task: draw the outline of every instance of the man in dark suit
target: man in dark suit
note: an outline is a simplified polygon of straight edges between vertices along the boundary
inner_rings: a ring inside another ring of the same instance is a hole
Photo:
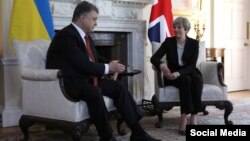
[[[107,96],[113,99],[114,104],[124,120],[132,132],[130,139],[132,141],[160,141],[153,138],[145,132],[143,128],[140,126],[139,121],[142,117],[141,113],[133,98],[124,85],[117,81],[111,80],[104,80],[100,78],[105,74],[112,73],[119,73],[125,71],[125,66],[115,61],[108,60],[98,55],[94,47],[93,40],[88,36],[93,30],[96,25],[97,17],[99,12],[96,6],[86,1],[81,1],[76,7],[73,14],[72,23],[57,33],[56,34],[51,43],[47,55],[46,68],[53,69],[58,69],[62,70],[66,92],[70,94],[71,97],[77,100],[84,100],[87,104],[89,109],[89,113],[93,122],[95,125],[100,137],[100,141],[116,141],[112,134],[112,129],[109,123],[107,110],[104,102],[103,95]]]

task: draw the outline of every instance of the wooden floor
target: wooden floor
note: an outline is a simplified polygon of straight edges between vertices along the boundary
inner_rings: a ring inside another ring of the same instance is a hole
[[[228,95],[228,99],[231,100],[243,99],[247,97],[250,97],[250,89],[249,91],[245,91],[229,92]],[[8,127],[4,128],[0,127],[0,134],[3,133],[13,133],[20,132],[20,131],[19,127]]]
[[[243,97],[243,99],[247,97],[250,97],[250,90],[246,91],[244,91],[230,92],[228,94],[228,98],[229,100],[233,100],[242,99]]]

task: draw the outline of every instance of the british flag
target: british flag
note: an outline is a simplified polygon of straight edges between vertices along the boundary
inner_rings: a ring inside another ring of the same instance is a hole
[[[166,37],[170,37],[174,35],[173,29],[172,26],[173,21],[172,6],[171,0],[154,0],[153,5],[151,10],[151,14],[149,22],[148,32],[148,36],[151,43],[152,43],[153,51],[154,52],[159,48],[160,44],[164,41]]]

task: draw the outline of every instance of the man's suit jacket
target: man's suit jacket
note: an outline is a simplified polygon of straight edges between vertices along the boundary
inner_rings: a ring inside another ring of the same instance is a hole
[[[79,96],[80,92],[84,86],[84,84],[91,83],[90,78],[91,76],[95,76],[100,77],[104,74],[105,68],[104,63],[109,63],[110,61],[98,55],[94,47],[94,43],[92,39],[90,40],[90,44],[93,50],[93,53],[96,59],[96,62],[91,62],[88,55],[85,44],[83,40],[78,32],[74,26],[71,24],[57,32],[51,43],[47,53],[46,68],[51,69],[60,69],[63,73],[64,84],[67,92],[73,98],[79,100]]]
[[[199,43],[198,41],[188,37],[189,36],[186,36],[186,40],[184,50],[182,57],[182,59],[184,66],[180,66],[178,60],[177,46],[177,42],[176,37],[172,37],[166,38],[166,40],[162,43],[160,47],[151,58],[151,62],[155,67],[159,68],[160,64],[162,63],[161,59],[165,54],[166,56],[166,58],[167,64],[171,72],[173,72],[177,71],[181,74],[189,74],[195,72],[196,72],[201,75],[200,71],[196,68],[197,58],[198,60],[199,48]]]

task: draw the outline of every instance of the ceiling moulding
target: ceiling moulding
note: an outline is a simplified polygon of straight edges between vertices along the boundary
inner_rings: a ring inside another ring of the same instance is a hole
[[[147,5],[152,3],[151,0],[112,0],[115,6],[128,7],[143,8]]]

